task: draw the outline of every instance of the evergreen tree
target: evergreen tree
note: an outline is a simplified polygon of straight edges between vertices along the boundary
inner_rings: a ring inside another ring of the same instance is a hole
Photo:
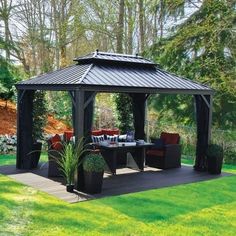
[[[180,75],[211,86],[216,91],[213,102],[214,110],[213,119],[214,123],[217,127],[228,128],[236,128],[236,108],[235,83],[236,49],[235,45],[236,35],[235,29],[236,21],[235,1],[213,0],[207,0],[202,3],[200,8],[187,20],[183,23],[171,37],[160,40],[157,44],[153,46],[151,52],[155,59],[168,70]],[[185,112],[185,119],[191,121],[190,116],[186,115],[190,109],[188,105],[192,105],[190,96],[186,103],[186,97],[177,96],[183,109],[179,113],[176,107],[176,100],[170,99],[166,96],[162,96],[166,101],[163,100],[158,104],[154,102],[158,108],[162,110],[167,108],[174,110],[173,119],[180,119]]]
[[[20,73],[18,69],[8,61],[7,61],[2,57],[0,55],[0,98],[6,101],[6,107],[7,105],[7,100],[12,99],[14,94],[14,84],[20,79],[19,77]]]
[[[118,122],[118,128],[120,129],[121,133],[125,133],[130,130],[133,130],[133,123],[132,102],[130,96],[129,96],[126,94],[117,94],[115,97],[116,106],[117,110]]]
[[[36,91],[34,95],[33,104],[33,139],[35,142],[43,138],[44,127],[46,126],[47,120],[47,109],[45,97],[45,92],[43,91]]]

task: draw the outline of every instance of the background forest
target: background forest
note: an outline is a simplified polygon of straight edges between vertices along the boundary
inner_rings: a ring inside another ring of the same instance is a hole
[[[14,100],[15,94],[13,85],[17,81],[73,64],[73,58],[96,50],[130,54],[138,53],[153,60],[161,67],[178,75],[209,85],[215,90],[213,118],[213,141],[220,143],[224,148],[230,162],[234,162],[236,158],[236,92],[236,0],[85,0],[0,0],[0,98]],[[163,130],[178,131],[183,139],[183,150],[186,155],[192,155],[195,142],[195,121],[193,100],[191,96],[169,95],[152,95],[148,102],[147,130],[148,135],[156,135]],[[125,95],[109,95],[99,94],[96,99],[96,111],[94,123],[96,127],[119,126],[123,131],[132,127],[132,119],[126,111],[130,109],[128,101],[124,106]],[[68,94],[61,92],[46,94],[47,110],[58,118],[67,121],[71,121],[71,102]]]

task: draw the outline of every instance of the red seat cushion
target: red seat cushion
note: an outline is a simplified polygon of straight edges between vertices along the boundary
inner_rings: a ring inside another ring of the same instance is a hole
[[[73,131],[65,131],[64,134],[64,139],[66,142],[70,141],[71,137],[73,137]]]
[[[168,133],[162,132],[160,138],[165,141],[163,142],[166,144],[178,144],[180,139],[180,137],[178,133]]]
[[[56,150],[61,150],[63,147],[63,145],[62,145],[60,136],[57,134],[50,139],[51,143],[51,147]]]
[[[95,130],[91,131],[91,134],[95,136],[98,136],[103,135],[103,131],[101,130]]]
[[[152,156],[156,156],[163,157],[164,155],[164,150],[153,149],[149,149],[151,150],[148,150],[146,154]]]

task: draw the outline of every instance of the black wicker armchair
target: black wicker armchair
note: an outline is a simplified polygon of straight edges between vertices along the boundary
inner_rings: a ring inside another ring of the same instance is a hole
[[[161,169],[165,169],[176,168],[181,167],[181,145],[179,144],[180,140],[180,138],[179,134],[162,132],[160,138],[161,139],[157,139],[154,141],[155,145],[155,146],[148,150],[146,154],[146,165],[157,168]]]

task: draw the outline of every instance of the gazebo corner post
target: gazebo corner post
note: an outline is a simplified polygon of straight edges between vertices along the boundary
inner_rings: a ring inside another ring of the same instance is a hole
[[[211,138],[211,132],[212,112],[212,96],[211,94],[209,95],[195,95],[196,113],[197,133],[197,138],[196,157],[195,162],[194,169],[198,171],[205,171],[207,167],[206,155],[206,151]]]
[[[81,89],[76,89],[74,92],[74,101],[75,103],[73,104],[74,108],[73,116],[74,124],[74,131],[75,141],[76,145],[77,145],[81,138],[82,139],[84,135],[84,91]],[[82,191],[84,188],[84,181],[82,164],[81,162],[80,165],[78,167],[77,172],[75,175],[75,188],[78,190]]]
[[[30,154],[33,150],[33,135],[32,137],[33,131],[33,106],[34,90],[29,90],[17,89],[17,142],[16,163],[16,168],[21,169],[31,169],[31,156]]]

